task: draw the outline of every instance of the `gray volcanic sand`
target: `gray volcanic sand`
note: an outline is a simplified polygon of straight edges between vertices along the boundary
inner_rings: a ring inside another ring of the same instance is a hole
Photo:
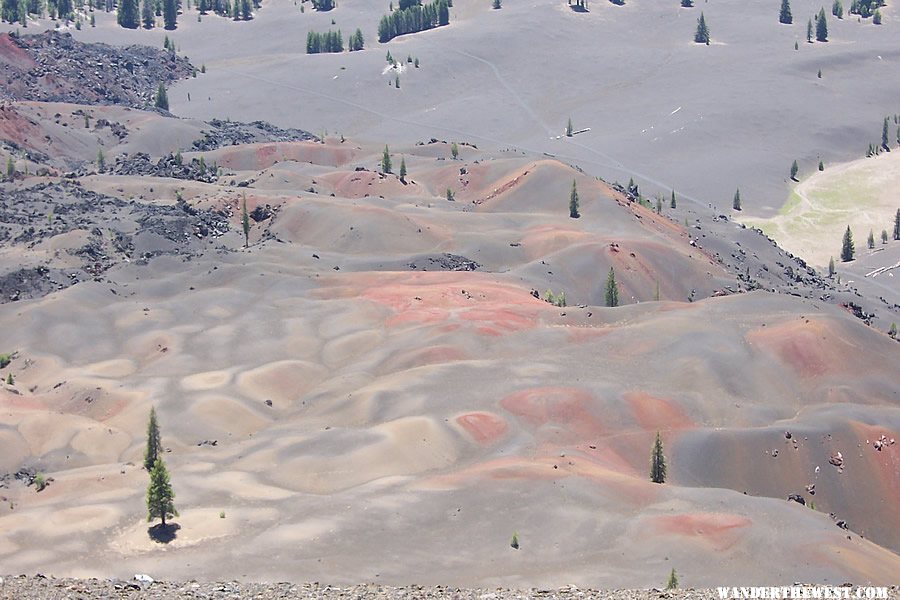
[[[4,346],[20,353],[8,368],[17,382],[2,391],[0,471],[30,464],[54,479],[42,493],[13,481],[0,508],[0,559],[6,571],[125,577],[144,571],[169,578],[414,582],[465,585],[637,587],[659,585],[674,566],[686,585],[807,581],[892,582],[900,568],[895,444],[876,451],[871,442],[899,435],[897,344],[833,305],[763,292],[710,298],[735,279],[695,245],[679,225],[623,199],[608,187],[559,163],[462,149],[460,161],[450,161],[447,144],[401,148],[411,172],[406,184],[354,166],[375,166],[380,148],[303,142],[232,147],[205,154],[226,169],[221,185],[98,175],[82,178],[83,186],[128,198],[158,184],[158,202],[172,202],[176,188],[198,207],[240,201],[228,180],[257,179],[259,188],[241,188],[251,210],[260,203],[278,207],[276,217],[252,228],[250,249],[243,250],[237,228],[218,242],[236,250],[194,258],[158,257],[145,266],[129,265],[40,300],[0,305]],[[166,545],[149,540],[144,514],[146,475],[140,468],[149,407],[157,407],[179,512],[177,537]],[[668,486],[647,482],[648,448],[660,429],[671,461]],[[482,264],[478,272],[426,270],[448,252]],[[616,267],[623,307],[600,309],[608,267]],[[571,306],[560,309],[530,296],[531,289],[565,291]],[[582,219],[568,219],[565,202],[571,180],[579,182]],[[782,499],[801,492],[816,510]],[[827,462],[838,451],[844,456],[842,473]],[[442,198],[447,186],[457,190],[456,203]],[[840,530],[828,513],[849,523],[851,531]],[[508,546],[516,531],[522,548]]]
[[[451,26],[377,44],[376,26],[388,3],[346,0],[329,13],[301,12],[293,2],[274,0],[265,4],[251,23],[239,23],[210,15],[198,24],[195,9],[182,16],[177,31],[125,31],[115,25],[113,14],[97,13],[97,27],[72,32],[81,40],[160,45],[167,34],[196,65],[206,64],[208,73],[175,85],[169,94],[173,112],[182,116],[268,120],[279,125],[349,135],[376,143],[401,143],[434,137],[551,153],[607,179],[625,182],[631,175],[650,192],[673,189],[704,204],[728,207],[736,186],[743,190],[745,210],[754,215],[768,216],[787,199],[790,161],[798,159],[802,175],[813,171],[819,156],[828,164],[861,157],[868,143],[880,141],[882,117],[898,113],[898,79],[893,76],[900,58],[900,37],[895,6],[885,6],[883,26],[848,15],[840,21],[828,14],[830,42],[809,44],[805,41],[807,19],[820,9],[821,2],[793,1],[794,25],[777,23],[778,4],[724,0],[683,9],[677,3],[631,0],[621,7],[604,1],[591,2],[589,13],[576,13],[557,0],[534,3],[507,2],[500,11],[491,10],[489,1],[459,0],[451,11]],[[305,55],[306,31],[321,31],[340,27],[345,39],[359,26],[367,39],[366,51],[334,55]],[[692,38],[701,9],[712,31],[712,46],[694,45]],[[402,63],[401,88],[396,90],[384,56],[388,50]],[[590,127],[591,132],[557,140],[570,116],[576,129]],[[421,69],[408,68],[407,55],[420,58]]]
[[[731,0],[679,10],[676,3],[591,3],[591,13],[576,14],[557,1],[490,10],[488,2],[456,0],[452,26],[378,45],[373,27],[387,6],[347,0],[331,13],[318,14],[275,0],[247,24],[189,12],[171,37],[206,73],[170,89],[173,112],[187,117],[257,119],[329,134],[329,143],[254,144],[202,153],[226,171],[219,185],[151,178],[92,175],[79,179],[86,188],[128,200],[174,204],[177,192],[199,207],[272,205],[278,214],[251,232],[251,248],[242,250],[237,215],[222,250],[192,259],[169,256],[114,268],[102,277],[37,300],[0,305],[1,352],[14,351],[15,386],[0,386],[0,473],[32,465],[54,479],[40,494],[16,481],[0,491],[0,562],[4,571],[125,577],[142,570],[167,579],[253,579],[470,585],[634,587],[660,585],[674,566],[686,586],[804,581],[895,583],[900,567],[898,445],[872,446],[900,434],[898,344],[832,304],[763,292],[712,298],[736,280],[677,223],[628,202],[592,176],[677,188],[682,199],[727,208],[739,184],[747,213],[769,217],[788,195],[787,169],[795,157],[808,172],[820,154],[828,163],[856,156],[879,136],[882,116],[896,111],[898,38],[893,7],[886,9],[884,26],[829,19],[832,42],[806,45],[804,24],[818,4],[794,1],[795,26],[778,25],[776,7]],[[148,539],[141,461],[149,407],[158,409],[182,528],[167,546]],[[109,153],[170,151],[198,137],[203,125],[112,108],[108,114],[142,130]],[[333,17],[345,35],[362,26],[369,50],[334,56],[303,54],[308,29],[327,30]],[[84,40],[161,45],[164,30],[125,32],[99,12],[97,26],[72,33]],[[97,139],[48,126],[59,159],[93,160]],[[647,482],[649,448],[660,430],[670,459],[669,485]],[[408,185],[375,172],[384,142],[409,165]],[[383,56],[389,48],[396,58],[419,56],[422,68],[404,70],[398,91]],[[624,307],[603,309],[605,275],[614,266]],[[715,44],[701,47],[690,42],[701,7],[709,22]],[[440,272],[447,253],[480,263],[476,272]],[[453,162],[447,144],[412,145],[432,137],[472,141]],[[568,219],[566,205],[572,179],[579,184],[582,219]],[[531,296],[564,290],[571,306],[559,309]],[[557,140],[569,116],[592,132]],[[783,500],[802,493],[809,507]],[[840,451],[843,469],[828,463]],[[516,531],[522,548],[508,546]]]

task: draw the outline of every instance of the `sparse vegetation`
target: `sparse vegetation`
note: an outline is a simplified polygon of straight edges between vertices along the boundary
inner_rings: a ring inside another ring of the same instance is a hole
[[[517,532],[514,532],[511,539],[510,544],[510,546],[514,549],[518,550],[520,546],[519,545],[519,540]]]
[[[0,354],[0,369],[7,367],[12,361],[13,355],[9,353],[4,354]]]
[[[558,307],[567,307],[565,292],[560,292],[559,294],[555,294],[552,290],[548,289],[545,293],[544,298],[545,301]]]
[[[43,473],[38,472],[35,476],[33,482],[35,486],[36,491],[39,492],[43,491],[47,485],[47,480]]]
[[[653,483],[661,484],[665,483],[667,472],[667,468],[663,445],[660,434],[658,431],[651,451],[650,470],[650,478]]]
[[[833,257],[830,257],[828,267],[828,275],[830,278],[835,276],[836,271],[835,267],[834,258]]]
[[[453,160],[459,159],[458,158],[459,154],[459,150],[458,146],[456,142],[452,142],[450,150],[451,150],[451,156]]]

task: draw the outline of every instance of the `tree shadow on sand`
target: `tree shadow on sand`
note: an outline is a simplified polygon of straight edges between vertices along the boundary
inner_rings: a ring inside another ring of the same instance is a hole
[[[167,544],[174,540],[177,536],[177,532],[180,528],[180,525],[176,523],[168,523],[164,525],[160,523],[153,526],[149,527],[147,531],[150,538],[157,542]]]

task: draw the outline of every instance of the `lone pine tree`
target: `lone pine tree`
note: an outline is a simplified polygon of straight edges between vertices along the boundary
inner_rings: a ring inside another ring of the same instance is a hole
[[[808,43],[812,43],[813,33],[813,28],[812,19],[808,19],[806,39]]]
[[[401,157],[401,163],[400,167],[399,176],[400,180],[405,183],[405,179],[407,174],[407,169],[405,161],[405,157]]]
[[[710,44],[710,35],[708,27],[705,20],[705,16],[701,11],[701,15],[698,20],[694,38],[695,43],[699,43]]]
[[[169,104],[165,87],[163,83],[159,83],[155,97],[154,102],[155,107],[163,110],[168,111],[169,109]]]
[[[160,435],[155,408],[151,406],[147,429],[147,443],[144,456],[144,467],[147,471],[151,470],[159,455],[161,447]]]
[[[873,230],[870,229],[870,231],[867,238],[867,247],[870,249],[874,249],[875,245],[875,239]]]
[[[672,568],[670,572],[666,587],[667,590],[673,590],[678,588],[679,583],[677,575],[675,568]]]
[[[388,146],[386,145],[384,149],[381,163],[382,171],[383,173],[388,174],[392,173],[392,165],[391,158]]]
[[[654,444],[651,451],[650,470],[650,478],[653,483],[664,484],[666,479],[667,469],[663,446],[659,432],[657,432]]]
[[[832,13],[836,18],[841,19],[843,18],[844,9],[841,0],[834,0],[832,7]]]
[[[163,12],[164,26],[166,30],[174,30],[177,26],[177,7],[176,0],[163,0]]]
[[[579,198],[577,190],[576,182],[574,179],[573,182],[570,194],[570,200],[569,204],[570,218],[576,219],[580,217],[579,208]]]
[[[893,240],[900,240],[900,208],[898,208],[895,215],[893,233]]]
[[[120,0],[117,9],[117,21],[120,26],[125,28],[136,29],[139,25],[139,13],[138,0]]]
[[[852,233],[850,227],[848,226],[843,236],[842,243],[842,248],[840,257],[843,262],[849,262],[854,260],[855,251]]]
[[[617,307],[619,303],[618,294],[618,287],[615,276],[614,268],[611,267],[608,274],[605,290],[605,303],[607,307]]]
[[[821,8],[816,21],[816,40],[820,42],[828,42],[828,30],[824,8]]]
[[[779,15],[779,22],[783,24],[792,24],[792,15],[789,0],[782,0],[781,7]]]
[[[885,117],[883,122],[882,139],[881,145],[884,150],[890,151],[889,142],[889,125],[890,127],[889,117]]]
[[[737,188],[733,200],[733,209],[738,211],[742,211],[741,204],[741,197],[739,188]]]
[[[670,207],[671,209],[675,209],[677,205],[676,199],[676,195],[674,190],[672,190],[671,195],[670,203]]]
[[[798,175],[799,168],[798,164],[796,160],[795,159],[792,163],[790,170],[790,179],[796,181],[797,173]]]
[[[141,11],[141,20],[144,28],[149,29],[153,28],[155,24],[155,17],[153,7],[153,0],[143,0]]]
[[[246,194],[244,194],[242,198],[242,227],[245,239],[245,248],[249,247],[249,234],[250,230],[249,215],[247,208]]]
[[[157,458],[150,472],[150,481],[147,492],[148,521],[152,521],[158,518],[165,528],[166,519],[178,515],[174,505],[174,499],[175,495],[171,485],[169,475],[162,458]]]

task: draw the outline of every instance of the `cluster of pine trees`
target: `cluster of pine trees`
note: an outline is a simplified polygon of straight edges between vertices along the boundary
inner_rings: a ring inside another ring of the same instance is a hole
[[[59,18],[68,22],[75,19],[75,12],[72,0],[45,0],[25,0],[1,0],[0,5],[0,19],[10,23],[19,22],[23,27],[27,27],[28,16],[42,17],[45,13],[45,9],[52,19]],[[88,7],[93,9],[93,4],[88,1]],[[100,6],[100,0],[95,3]]]
[[[230,0],[199,0],[198,7],[201,15],[205,15],[209,10],[220,16],[231,17],[238,21],[239,16],[245,20],[252,18],[252,10],[260,8],[260,0],[235,0],[233,4]]]
[[[204,15],[211,11],[219,16],[230,17],[236,20],[248,20],[252,19],[253,10],[259,8],[260,4],[259,0],[234,0],[233,4],[231,0],[199,0],[198,7],[201,15]]]
[[[879,8],[884,6],[885,4],[884,0],[852,0],[849,10],[850,14],[857,14],[863,18],[867,18],[876,14]]]
[[[379,42],[384,43],[400,35],[418,32],[449,24],[449,7],[453,4],[448,0],[438,0],[424,5],[418,0],[401,0],[398,10],[382,17],[378,29],[378,36]]]
[[[348,40],[348,51],[354,51],[364,50],[364,38],[361,31],[358,27],[355,32],[351,34]]]
[[[143,0],[142,5],[140,0],[118,0],[117,13],[117,22],[121,27],[135,29],[141,26],[148,29],[155,27],[156,16],[162,16],[165,29],[174,30],[177,26],[177,17],[181,10],[181,0]]]
[[[309,31],[307,38],[307,54],[326,53],[334,53],[343,52],[344,48],[342,34],[340,30],[334,31],[330,30],[324,33]]]
[[[176,29],[178,15],[182,13],[182,0],[117,0],[117,22],[121,27],[133,29],[142,26],[147,29],[153,28],[156,24],[156,17],[163,17],[164,27],[168,30]],[[196,5],[200,15],[205,15],[211,11],[220,16],[229,17],[235,20],[249,20],[253,18],[253,10],[260,8],[260,0],[197,0]],[[112,6],[115,0],[94,0],[95,3],[106,2],[108,11]],[[71,7],[72,0],[54,0],[58,3],[65,2]]]

